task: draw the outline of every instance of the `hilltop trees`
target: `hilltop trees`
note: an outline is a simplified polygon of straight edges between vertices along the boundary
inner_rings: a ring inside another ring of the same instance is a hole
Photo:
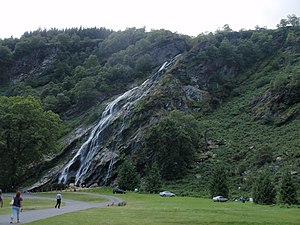
[[[55,152],[56,148],[57,140],[60,130],[60,120],[58,116],[52,112],[42,110],[41,102],[31,97],[0,97],[0,153],[1,157],[0,170],[0,182],[3,188],[13,188],[23,180],[26,179],[25,171],[28,172],[47,155]]]
[[[277,27],[285,27],[289,25],[292,26],[300,26],[300,17],[298,17],[294,14],[290,15],[289,16],[288,14],[287,19],[281,19],[279,24],[277,24]]]
[[[4,84],[3,83],[9,79],[7,78],[9,77],[5,76],[6,71],[7,73],[8,68],[12,62],[12,54],[11,50],[7,47],[0,44],[0,83]]]

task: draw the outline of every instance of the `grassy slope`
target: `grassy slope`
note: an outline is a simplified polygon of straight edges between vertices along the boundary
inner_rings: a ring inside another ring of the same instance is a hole
[[[255,164],[258,157],[259,159],[262,147],[267,146],[271,149],[273,162],[264,165],[275,168],[274,172],[275,176],[279,175],[287,167],[289,171],[298,170],[300,163],[299,157],[300,147],[299,133],[300,127],[300,119],[298,118],[282,126],[268,125],[262,124],[260,120],[255,120],[251,112],[251,101],[257,94],[262,93],[270,86],[270,81],[280,74],[286,71],[277,71],[275,72],[255,74],[252,79],[248,80],[237,89],[242,90],[239,96],[231,98],[217,110],[207,117],[206,119],[213,121],[217,121],[216,125],[209,134],[213,140],[224,140],[225,144],[220,146],[212,151],[217,154],[217,159],[227,162],[231,169],[232,174],[237,175],[245,171],[250,171],[250,175],[255,176],[255,171],[261,167]],[[280,157],[283,159],[280,163],[276,163],[276,157]],[[265,80],[269,81],[265,85],[261,85],[261,80]]]
[[[275,180],[279,185],[281,172],[287,169],[290,171],[298,171],[300,164],[300,142],[299,138],[300,122],[300,117],[287,124],[280,126],[262,124],[260,120],[255,119],[251,111],[251,102],[255,96],[266,91],[270,87],[273,80],[278,76],[282,74],[288,73],[284,67],[282,70],[274,71],[266,71],[263,69],[258,73],[253,74],[241,84],[234,92],[239,94],[229,98],[223,103],[221,107],[204,117],[199,118],[199,121],[208,124],[209,130],[207,134],[209,141],[223,140],[224,145],[211,149],[215,157],[199,163],[192,169],[191,174],[181,180],[165,186],[165,188],[174,191],[180,195],[209,196],[207,183],[211,172],[215,164],[222,163],[226,164],[232,177],[229,197],[237,197],[241,194],[251,197],[251,185],[259,169],[266,167],[272,168],[275,176]],[[257,165],[262,153],[260,152],[266,145],[271,150],[272,162],[264,165]],[[299,70],[298,63],[288,69],[294,72]],[[282,162],[276,163],[276,157],[282,157]],[[201,179],[196,179],[196,175],[201,177]],[[238,191],[238,187],[243,188]]]
[[[134,193],[126,193],[128,194],[118,196],[126,199],[127,205],[123,207],[114,207],[96,208],[74,213],[67,214],[35,222],[29,224],[33,225],[44,224],[79,224],[100,225],[110,224],[108,225],[120,224],[124,225],[128,224],[132,225],[136,224],[141,225],[146,224],[150,225],[165,224],[243,224],[274,224],[278,225],[283,224],[299,224],[300,214],[298,208],[281,208],[278,206],[262,206],[247,202],[244,204],[240,202],[214,203],[209,199],[185,197],[163,198],[158,195],[150,195]],[[106,191],[102,194],[111,194]]]

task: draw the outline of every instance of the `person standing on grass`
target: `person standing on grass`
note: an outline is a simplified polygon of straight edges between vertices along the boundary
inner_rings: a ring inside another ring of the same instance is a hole
[[[23,208],[23,204],[22,203],[23,199],[21,197],[21,193],[19,191],[15,194],[17,195],[13,198],[12,210],[11,221],[10,223],[13,223],[14,218],[16,218],[18,223],[20,222],[20,217],[19,219],[20,210],[22,213]]]
[[[60,208],[62,197],[61,193],[58,193],[56,196],[56,201],[57,199],[56,203],[55,208]]]

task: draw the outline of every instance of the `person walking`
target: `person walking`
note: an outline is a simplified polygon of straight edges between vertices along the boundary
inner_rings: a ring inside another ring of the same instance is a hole
[[[3,206],[3,200],[2,193],[2,189],[0,189],[0,208],[4,207]]]
[[[9,223],[13,223],[14,218],[18,219],[17,220],[17,223],[20,223],[20,217],[19,219],[20,210],[22,213],[23,207],[22,200],[23,202],[23,200],[21,196],[21,194],[19,191],[15,194],[17,195],[13,198],[12,209],[11,222]]]
[[[56,196],[56,201],[57,199],[56,203],[55,208],[60,208],[62,197],[61,193],[58,193]]]

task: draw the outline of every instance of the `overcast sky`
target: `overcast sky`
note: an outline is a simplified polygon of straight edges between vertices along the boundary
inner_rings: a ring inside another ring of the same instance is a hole
[[[132,27],[140,28],[145,26],[147,30],[156,29],[165,29],[192,36],[196,36],[203,32],[211,31],[213,32],[229,23],[230,28],[237,31],[241,29],[254,29],[257,24],[260,27],[275,28],[282,18],[286,18],[288,14],[294,14],[299,17],[300,15],[300,0],[72,0],[0,0],[0,39],[7,38],[12,36],[18,38],[26,31],[33,31],[39,28],[44,29],[59,28],[59,29],[75,27],[103,27],[117,31]]]

